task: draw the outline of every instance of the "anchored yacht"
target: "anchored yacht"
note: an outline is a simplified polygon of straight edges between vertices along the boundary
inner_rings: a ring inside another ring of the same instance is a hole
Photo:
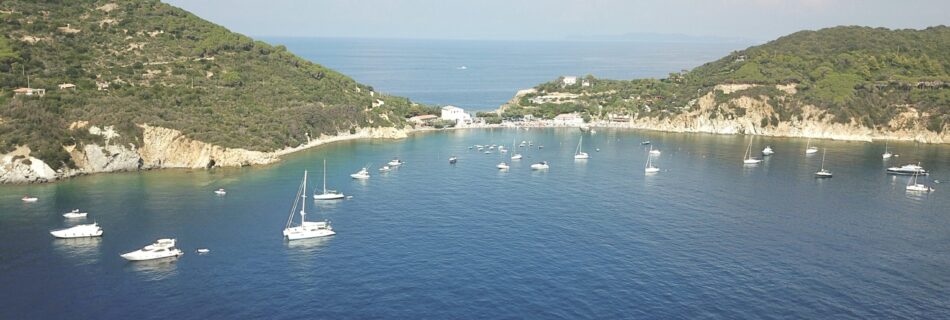
[[[159,239],[154,243],[146,246],[142,249],[120,255],[124,258],[130,261],[140,261],[174,257],[178,257],[184,254],[180,249],[175,247],[176,239]]]
[[[50,231],[51,235],[57,238],[71,238],[94,237],[98,237],[103,234],[103,230],[99,227],[97,223],[90,224],[84,224],[78,225],[68,228]]]

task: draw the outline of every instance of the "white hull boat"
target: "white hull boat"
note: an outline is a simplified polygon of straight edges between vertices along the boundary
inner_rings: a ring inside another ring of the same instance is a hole
[[[903,175],[928,175],[928,172],[918,164],[919,165],[912,164],[908,164],[900,167],[890,167],[886,169],[886,172],[890,174]]]
[[[226,191],[222,188],[217,190],[216,190],[213,192],[217,195],[221,196],[226,195]]]
[[[362,180],[371,178],[370,177],[370,176],[367,169],[365,167],[356,173],[349,175],[354,179],[358,179]]]
[[[659,172],[660,170],[659,168],[655,166],[652,162],[652,157],[653,156],[648,153],[647,162],[646,162],[644,171],[646,174],[650,174]]]
[[[71,211],[63,214],[63,217],[71,219],[85,218],[86,217],[88,213],[86,212],[80,212],[79,209],[75,209]]]
[[[99,227],[97,223],[87,224],[78,225],[68,228],[50,231],[51,235],[57,238],[73,238],[94,237],[98,237],[103,234],[103,230]]]
[[[38,200],[38,198],[36,197],[25,196],[20,199],[24,202],[37,202]]]
[[[536,163],[531,165],[531,169],[536,170],[544,170],[549,168],[549,166],[547,162],[545,161],[541,161],[543,162]]]
[[[762,155],[766,156],[773,155],[774,153],[773,148],[772,150],[771,146],[766,146],[762,151]]]
[[[918,174],[914,174],[914,177],[911,183],[906,186],[906,190],[908,191],[917,192],[930,192],[935,190],[934,188],[927,186],[923,184],[920,184],[917,182]]]
[[[833,175],[831,171],[825,169],[824,166],[825,157],[826,149],[823,153],[822,159],[821,166],[820,170],[815,173],[816,178],[831,178]]]
[[[398,159],[393,159],[387,163],[388,165],[393,167],[402,165],[404,162]]]
[[[887,141],[886,143],[885,141],[885,151],[882,155],[882,159],[888,159],[892,157],[894,155],[888,151]]]
[[[498,169],[505,170],[509,169],[509,165],[507,163],[503,162],[501,163],[500,163],[496,166]]]
[[[326,182],[326,161],[324,158],[323,192],[319,194],[314,193],[313,198],[316,200],[335,200],[344,199],[345,195],[335,190],[331,190],[327,189]]]
[[[751,154],[752,141],[750,141],[750,143],[745,154],[743,162],[746,165],[754,165],[759,163],[763,161],[761,159],[757,159],[752,157]]]
[[[579,160],[589,159],[589,154],[587,153],[582,151],[582,147],[583,135],[580,139],[575,152],[574,159]]]
[[[154,243],[146,246],[142,249],[120,255],[125,259],[131,261],[141,261],[177,257],[183,255],[183,252],[175,246],[176,239],[159,239]]]
[[[306,184],[307,182],[307,171],[305,171],[303,180],[297,194],[285,227],[282,233],[285,238],[289,240],[294,240],[319,237],[334,235],[335,233],[330,225],[329,221],[317,222],[310,222],[305,219],[307,213],[305,212],[306,202],[299,199],[305,199],[307,192]],[[293,226],[293,219],[295,215],[299,203],[301,220],[300,225]]]

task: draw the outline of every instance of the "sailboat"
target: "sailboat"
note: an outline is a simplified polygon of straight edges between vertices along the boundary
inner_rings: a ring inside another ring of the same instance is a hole
[[[645,173],[648,174],[660,172],[658,171],[661,170],[652,163],[652,159],[653,157],[648,152],[648,156],[647,161],[645,167]]]
[[[810,146],[810,142],[811,138],[808,138],[806,145],[806,149],[805,154],[813,154],[817,152],[818,150],[818,148],[816,147]]]
[[[743,163],[747,165],[752,165],[757,164],[762,161],[761,159],[757,159],[752,157],[751,153],[752,141],[750,141],[750,143],[745,153]]]
[[[930,192],[935,190],[934,188],[926,186],[927,185],[917,183],[917,179],[919,175],[915,173],[913,178],[912,183],[907,185],[906,188],[907,191],[922,192]]]
[[[588,159],[589,157],[588,153],[580,151],[582,150],[582,145],[583,137],[581,137],[577,146],[576,153],[575,151],[574,159],[578,159],[579,160],[584,159]]]
[[[888,159],[892,157],[893,156],[888,150],[887,140],[886,142],[885,140],[885,151],[882,155],[883,160],[884,159]]]
[[[513,140],[512,149],[513,150],[512,153],[511,160],[520,160],[522,159],[522,155],[521,154],[517,152],[517,148],[515,146],[515,140]],[[524,144],[524,142],[522,142],[522,147]]]
[[[661,151],[657,149],[653,149],[653,147],[651,144],[649,154],[659,156],[661,153]]]
[[[832,172],[824,168],[824,164],[825,158],[826,149],[824,149],[823,152],[821,165],[821,169],[814,174],[818,178],[831,178],[832,176]]]
[[[335,190],[328,190],[326,184],[326,161],[324,158],[323,182],[323,192],[320,194],[314,194],[313,197],[316,200],[335,200],[342,199],[345,197],[342,193]]]
[[[306,201],[301,201],[300,199],[306,198],[307,171],[305,171],[303,179],[297,193],[283,233],[284,237],[290,240],[294,240],[334,235],[335,233],[330,225],[328,221],[318,222],[309,222],[305,220],[306,213],[305,210]],[[300,203],[300,225],[296,226],[292,226],[296,208]]]

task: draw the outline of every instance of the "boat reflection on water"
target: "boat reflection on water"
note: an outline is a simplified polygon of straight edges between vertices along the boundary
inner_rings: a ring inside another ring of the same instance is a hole
[[[126,263],[125,269],[135,272],[147,277],[147,280],[153,281],[164,280],[177,274],[177,265],[176,263],[181,257],[168,257],[158,259],[139,261],[130,261]]]
[[[76,260],[80,265],[93,264],[98,262],[101,254],[99,251],[102,240],[102,237],[84,237],[82,238],[54,238],[52,245],[54,250],[68,259]]]
[[[334,237],[319,237],[295,240],[293,241],[284,241],[287,248],[293,250],[293,255],[303,254],[307,255],[313,253],[319,253],[325,247],[329,245],[329,243]]]

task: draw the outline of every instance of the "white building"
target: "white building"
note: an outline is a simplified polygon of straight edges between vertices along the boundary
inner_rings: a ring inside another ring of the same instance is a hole
[[[566,113],[564,114],[560,114],[554,117],[552,123],[555,125],[563,125],[568,126],[583,125],[584,121],[582,117],[577,113]]]
[[[577,82],[577,77],[575,76],[564,76],[562,79],[562,85],[567,86],[575,85]]]
[[[471,114],[465,113],[464,109],[457,107],[449,105],[442,108],[441,111],[441,119],[444,120],[454,121],[458,125],[464,124],[468,124],[472,123],[472,119]]]

